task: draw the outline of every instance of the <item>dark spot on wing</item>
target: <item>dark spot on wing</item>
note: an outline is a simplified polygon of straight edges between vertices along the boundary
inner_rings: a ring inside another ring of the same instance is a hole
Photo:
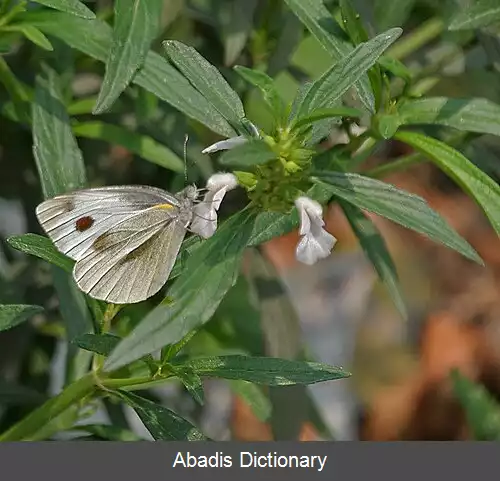
[[[112,234],[106,232],[97,237],[94,241],[92,245],[95,250],[98,251],[104,250],[108,247],[112,245],[113,243],[111,236]]]
[[[83,232],[89,229],[94,223],[94,219],[89,216],[85,216],[80,218],[76,221],[75,226],[76,230],[80,232]]]
[[[126,263],[132,261],[137,258],[143,255],[149,249],[151,245],[154,241],[157,236],[157,234],[147,240],[125,256],[120,262],[122,263]]]

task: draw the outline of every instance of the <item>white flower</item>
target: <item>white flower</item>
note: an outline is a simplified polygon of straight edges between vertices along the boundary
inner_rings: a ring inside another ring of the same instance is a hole
[[[230,150],[247,142],[248,138],[243,135],[233,137],[226,140],[220,141],[213,144],[202,150],[202,154],[209,154],[214,153],[218,151],[225,150]],[[252,123],[248,121],[248,126],[252,132],[254,137],[259,138],[260,134],[258,128]]]
[[[190,226],[190,230],[194,233],[204,238],[209,238],[215,233],[217,226],[217,212],[224,197],[227,191],[235,188],[238,184],[237,179],[233,174],[227,173],[218,173],[211,176],[207,182],[207,191],[203,200],[194,207],[193,212],[193,219]]]
[[[296,259],[305,264],[312,265],[320,259],[325,258],[330,254],[336,242],[335,237],[322,228],[325,224],[322,218],[323,210],[320,204],[308,197],[302,196],[295,199],[295,205],[299,213],[300,219],[300,228],[299,233],[302,237],[297,246],[296,251]]]
[[[236,136],[238,137],[233,137],[226,140],[220,141],[213,144],[206,148],[201,152],[204,154],[209,154],[214,153],[221,150],[229,150],[233,148],[243,144],[249,140],[244,136]]]

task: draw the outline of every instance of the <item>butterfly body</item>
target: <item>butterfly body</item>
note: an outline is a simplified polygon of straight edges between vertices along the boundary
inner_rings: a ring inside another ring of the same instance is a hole
[[[76,261],[72,275],[80,289],[94,298],[118,304],[136,303],[144,300],[158,292],[168,279],[193,215],[193,207],[197,201],[198,191],[195,186],[189,186],[175,195],[154,187],[144,186],[113,186],[100,188],[85,189],[54,197],[43,202],[36,208],[36,215],[43,229],[55,245],[58,250]]]

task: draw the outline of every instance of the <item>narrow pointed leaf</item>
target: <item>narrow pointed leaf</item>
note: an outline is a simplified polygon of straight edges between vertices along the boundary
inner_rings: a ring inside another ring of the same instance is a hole
[[[317,177],[322,181],[322,185],[334,195],[354,205],[359,208],[379,215],[410,229],[427,236],[432,240],[455,250],[473,261],[483,264],[482,260],[473,248],[436,212],[431,208],[423,198],[403,191],[390,184],[353,173],[318,172]]]
[[[267,357],[254,357],[235,355],[191,359],[185,362],[180,362],[179,366],[190,369],[200,376],[239,380],[274,386],[278,386],[298,384],[311,384],[350,377],[349,373],[340,368],[314,362],[298,361]]]
[[[482,441],[500,441],[500,405],[497,401],[485,388],[485,387],[474,382],[462,375],[458,370],[454,369],[451,373],[451,379],[453,383],[453,390],[457,398],[465,411],[468,424],[473,434],[475,440]]]
[[[385,70],[393,74],[394,76],[399,77],[407,81],[411,80],[412,76],[412,72],[400,61],[396,59],[386,55],[382,55],[378,61],[379,66]]]
[[[224,65],[231,65],[236,61],[247,44],[249,35],[252,31],[253,18],[258,2],[257,0],[231,0],[219,9],[219,13],[225,17],[222,22],[222,29],[224,45]]]
[[[175,373],[176,375],[183,384],[188,392],[189,392],[197,403],[204,406],[204,392],[202,380],[198,374],[189,369],[185,369],[181,368],[176,370]]]
[[[196,51],[195,49],[177,41],[170,40],[162,43],[170,59],[174,64],[190,82],[212,105],[216,109],[234,126],[238,126],[245,115],[242,102],[235,91],[231,88],[220,72]]]
[[[386,288],[394,303],[403,318],[407,319],[407,312],[404,300],[401,291],[397,271],[393,261],[382,236],[372,221],[359,209],[353,205],[341,200],[339,203],[366,256],[375,269],[382,283]]]
[[[433,138],[414,132],[400,132],[396,134],[395,138],[411,146],[431,159],[437,167],[438,167],[457,183],[470,197],[474,199],[483,210],[496,232],[500,235],[500,186],[489,176],[477,167],[462,154],[453,148],[442,142]]]
[[[33,152],[45,199],[46,198],[77,189],[85,185],[86,177],[83,159],[75,138],[72,133],[69,118],[64,105],[60,79],[53,70],[45,68],[45,77],[38,76],[36,80],[35,98],[32,109]],[[60,311],[65,323],[68,343],[78,335],[93,331],[93,325],[84,295],[77,287],[71,276],[54,266],[53,271],[53,279],[60,305]],[[88,368],[89,356],[70,344],[68,352],[68,370],[65,377],[69,380],[79,378]]]
[[[220,226],[214,236],[207,240],[193,252],[186,262],[185,268],[170,288],[166,302],[153,309],[139,324],[117,347],[108,359],[104,366],[107,371],[112,371],[159,349],[179,341],[192,330],[201,326],[209,320],[228,291],[235,283],[238,277],[241,259],[251,233],[256,213],[247,210],[236,214]]]
[[[369,41],[360,45],[354,50],[336,63],[317,80],[313,83],[305,96],[299,109],[299,116],[303,116],[319,108],[329,107],[345,93],[356,81],[364,73],[374,65],[379,57],[402,33],[401,29],[395,28],[377,36]]]
[[[118,344],[120,342],[121,338],[115,335],[107,333],[99,335],[87,333],[77,337],[72,342],[82,349],[92,352],[96,353],[103,356],[108,356],[112,351]]]
[[[326,8],[322,0],[285,0],[286,4],[332,57],[334,62],[338,62],[352,51],[352,47],[346,38],[344,33],[338,25],[333,19],[331,14]],[[360,75],[361,78],[357,81],[355,87],[361,101],[368,110],[373,112],[375,108],[375,102],[368,78],[369,77]]]
[[[35,256],[48,262],[60,268],[69,273],[71,273],[74,265],[74,261],[57,250],[49,238],[35,234],[29,233],[18,236],[14,236],[7,239],[8,244],[15,249],[27,254]]]
[[[106,71],[101,88],[93,113],[97,114],[107,111],[114,102],[130,83],[133,77],[143,64],[152,42],[157,35],[159,30],[161,14],[163,6],[163,0],[115,0],[114,8],[113,41],[106,62]]]
[[[87,19],[93,19],[96,17],[94,13],[79,0],[32,0],[35,2],[52,8],[64,12]]]
[[[3,29],[6,31],[16,31],[21,33],[29,40],[36,45],[47,51],[53,51],[53,47],[51,43],[47,38],[40,30],[35,27],[31,25],[22,23],[23,24],[13,24],[8,26]]]
[[[270,148],[268,144],[260,140],[249,140],[249,141],[239,146],[225,152],[220,157],[219,162],[223,165],[245,166],[260,165],[277,158],[276,153]]]
[[[235,69],[238,74],[248,82],[261,90],[265,100],[276,119],[282,120],[285,108],[284,103],[279,93],[276,88],[274,80],[264,72],[241,66],[236,66]]]
[[[401,106],[398,113],[403,123],[408,125],[415,124],[438,124],[464,131],[468,131],[483,134],[490,134],[500,136],[500,105],[485,99],[478,98],[464,99],[457,99],[442,97],[430,97],[407,102]]]
[[[57,76],[55,72],[47,69],[47,74],[45,78],[41,76],[37,77],[35,96],[32,113],[33,125],[33,151],[45,197],[50,197],[82,187],[85,183],[85,170],[82,156],[71,130],[69,118],[64,106]]]
[[[339,0],[339,6],[340,6],[343,25],[351,40],[354,45],[360,44],[369,40],[369,37],[364,27],[359,15],[353,7],[351,0]]]
[[[339,117],[351,117],[358,118],[362,116],[362,112],[357,109],[341,106],[337,107],[316,109],[309,114],[304,117],[299,118],[292,124],[291,129],[299,129],[305,126],[313,124],[321,120]]]
[[[235,131],[224,118],[165,58],[153,51],[149,51],[142,69],[138,71],[132,80],[133,83],[142,87],[189,117],[196,120],[216,132],[227,137],[235,136]],[[20,16],[24,22],[32,24],[45,33],[56,37],[62,40],[70,46],[100,61],[105,62],[112,44],[112,30],[110,26],[101,20],[86,20],[60,12],[45,11],[43,12],[29,12]]]
[[[30,319],[34,315],[43,312],[43,308],[39,306],[27,305],[0,305],[0,331],[4,331],[12,328]]]
[[[454,30],[473,29],[483,27],[500,21],[500,5],[498,0],[475,0],[465,7],[460,9],[452,18],[449,25],[449,30]]]
[[[163,406],[129,392],[119,391],[114,393],[123,401],[134,409],[143,423],[155,440],[174,441],[201,441],[207,439],[195,426],[185,419]]]
[[[94,122],[85,122],[73,124],[73,132],[77,137],[81,137],[102,140],[111,144],[119,145],[147,160],[162,167],[181,173],[184,169],[184,163],[173,151],[146,135],[142,135],[119,126],[96,121]]]

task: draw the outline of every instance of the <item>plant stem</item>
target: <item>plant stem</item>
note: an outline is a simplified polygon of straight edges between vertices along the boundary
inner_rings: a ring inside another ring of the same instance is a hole
[[[121,379],[104,377],[98,377],[103,373],[91,372],[83,377],[71,384],[55,397],[49,400],[42,405],[9,429],[0,435],[0,442],[14,441],[18,441],[30,439],[41,439],[36,435],[50,422],[62,414],[69,408],[83,399],[93,394],[93,392],[99,388],[103,390],[125,388],[129,390],[145,389],[149,387],[158,385],[173,377],[171,374],[155,379],[150,376],[145,376]]]
[[[110,389],[124,389],[128,391],[141,390],[148,389],[164,383],[166,381],[174,377],[170,375],[168,376],[155,379],[148,377],[141,377],[125,379],[108,379],[103,382],[103,386]]]
[[[103,334],[110,332],[112,321],[121,309],[122,305],[109,304],[104,312],[102,321],[100,327],[100,333]],[[97,371],[101,369],[104,363],[104,356],[98,354],[94,354],[92,365],[92,370]]]
[[[401,60],[413,53],[423,46],[436,38],[444,29],[445,25],[442,19],[436,18],[432,18],[420,26],[404,37],[391,48],[387,51],[387,55],[396,59]]]
[[[71,384],[58,395],[46,402],[8,430],[0,435],[0,442],[13,441],[20,441],[24,439],[33,437],[39,430],[53,419],[61,414],[76,402],[80,400],[94,391],[96,387],[96,378],[94,373],[88,373],[77,381]]]

